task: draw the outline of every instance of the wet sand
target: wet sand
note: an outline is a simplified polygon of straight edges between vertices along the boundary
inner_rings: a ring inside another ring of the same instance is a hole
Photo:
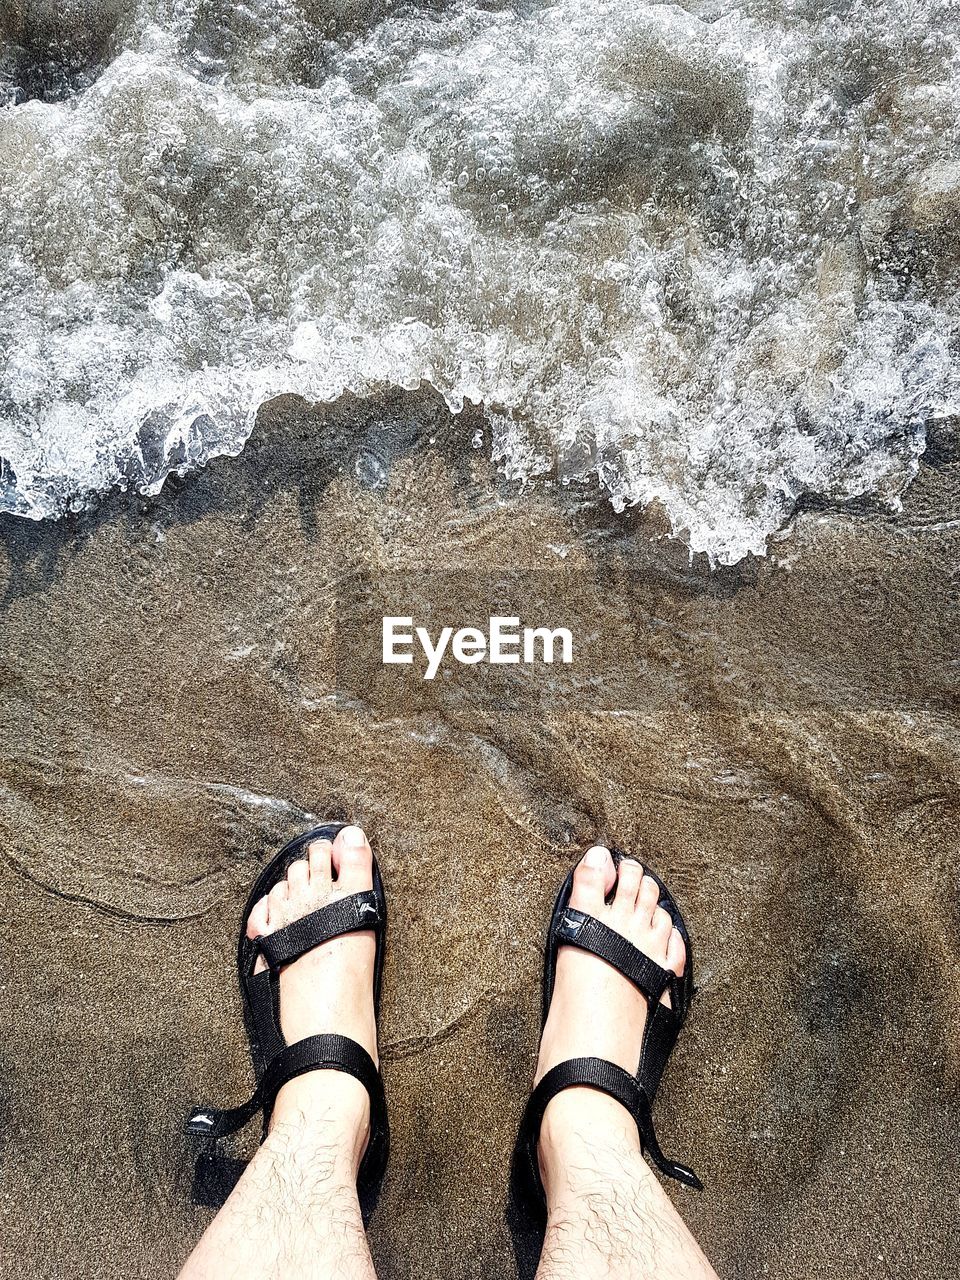
[[[616,517],[595,494],[511,489],[469,442],[478,423],[415,395],[315,411],[292,399],[267,406],[246,452],[169,486],[157,500],[114,498],[95,513],[55,525],[4,522],[0,627],[3,978],[0,1195],[5,1207],[4,1266],[25,1279],[172,1276],[210,1215],[188,1205],[190,1158],[179,1126],[190,1104],[243,1098],[250,1082],[233,967],[238,912],[258,863],[313,815],[353,816],[371,831],[387,878],[391,915],[382,1039],[395,1149],[371,1238],[380,1276],[444,1280],[515,1276],[514,1242],[505,1220],[507,1160],[535,1058],[541,935],[557,884],[582,845],[600,837],[647,856],[675,889],[696,941],[701,996],[657,1104],[662,1145],[702,1174],[704,1193],[670,1190],[723,1277],[816,1280],[841,1274],[938,1280],[955,1272],[960,1105],[958,827],[960,784],[960,461],[950,440],[938,442],[898,517],[866,511],[804,513],[767,560],[712,574],[664,537],[654,515]],[[609,686],[579,673],[558,697],[458,679],[418,706],[351,668],[349,582],[419,582],[424,568],[449,571],[474,598],[480,581],[512,569],[577,584],[563,604],[579,632],[618,637]]]

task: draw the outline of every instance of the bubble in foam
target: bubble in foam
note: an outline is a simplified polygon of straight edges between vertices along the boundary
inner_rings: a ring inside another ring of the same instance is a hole
[[[288,391],[319,401],[432,383],[456,412],[467,402],[484,404],[494,459],[514,481],[598,479],[616,508],[657,501],[693,549],[725,563],[759,552],[805,494],[841,501],[866,494],[894,504],[915,472],[929,424],[958,412],[960,26],[951,0],[857,0],[829,14],[797,0],[677,6],[590,0],[586,3],[302,6],[171,0],[54,6],[36,1],[0,11],[0,260],[0,507],[35,519],[56,514],[118,484],[156,493],[167,476],[244,447],[260,403]]]

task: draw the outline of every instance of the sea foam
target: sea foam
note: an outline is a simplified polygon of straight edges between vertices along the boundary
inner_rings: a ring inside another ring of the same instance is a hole
[[[195,0],[26,2],[0,9],[0,508],[36,519],[59,514],[118,484],[156,493],[168,475],[241,450],[263,401],[286,392],[321,401],[431,383],[456,413],[468,401],[484,405],[493,457],[513,480],[598,480],[615,508],[658,502],[689,547],[725,564],[763,550],[804,494],[839,502],[863,495],[894,505],[916,471],[929,425],[960,412],[960,11],[954,0],[784,0],[676,5],[604,0],[462,4]]]

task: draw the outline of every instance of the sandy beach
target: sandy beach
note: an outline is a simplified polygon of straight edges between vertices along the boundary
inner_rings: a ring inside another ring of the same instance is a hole
[[[391,913],[381,1040],[395,1146],[371,1241],[383,1280],[510,1280],[519,1270],[505,1215],[508,1158],[535,1059],[542,935],[556,886],[583,845],[602,837],[647,858],[673,885],[695,937],[700,998],[657,1105],[662,1144],[701,1173],[704,1193],[669,1189],[722,1276],[735,1280],[952,1275],[956,1261],[960,915],[958,911],[960,463],[948,439],[936,444],[898,515],[866,510],[804,512],[764,559],[713,572],[663,535],[655,514],[618,516],[590,489],[523,490],[500,481],[486,451],[469,448],[477,423],[422,394],[316,410],[293,398],[267,404],[245,452],[168,485],[156,499],[111,497],[94,513],[53,523],[4,518],[0,625],[3,992],[0,1196],[5,1207],[4,1268],[26,1280],[172,1276],[210,1216],[189,1204],[190,1153],[180,1125],[192,1103],[244,1097],[251,1082],[233,968],[238,911],[259,863],[314,816],[351,816],[369,830],[386,875]],[[581,670],[559,696],[491,700],[469,674],[420,704],[353,673],[348,656],[371,642],[343,584],[418,584],[425,568],[461,582],[473,608],[490,578],[509,570],[577,584],[563,599],[576,633],[616,639],[616,683],[598,686]]]

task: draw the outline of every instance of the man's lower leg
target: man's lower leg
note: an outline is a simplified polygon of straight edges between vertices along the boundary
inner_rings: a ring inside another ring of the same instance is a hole
[[[541,1132],[540,1159],[548,1206],[548,1222],[537,1280],[716,1280],[715,1273],[641,1154],[636,1126],[620,1104],[594,1091],[573,1088],[555,1098],[547,1110]]]

